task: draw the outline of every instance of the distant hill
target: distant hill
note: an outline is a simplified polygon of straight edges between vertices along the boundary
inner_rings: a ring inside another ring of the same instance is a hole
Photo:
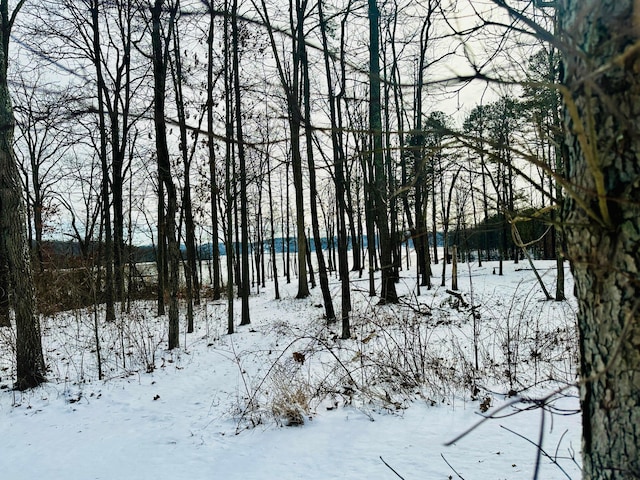
[[[58,265],[65,265],[81,258],[83,253],[78,241],[67,241],[49,240],[42,243],[45,259]],[[133,246],[133,259],[134,263],[153,262],[156,258],[156,248],[151,245]],[[211,242],[198,246],[198,253],[201,259],[210,260],[214,248]],[[285,253],[287,246],[287,239],[279,237],[274,240],[276,253]],[[87,247],[88,255],[93,256],[98,254],[101,245],[97,242],[93,242]],[[293,253],[297,252],[297,241],[292,236],[289,240],[289,251]],[[226,247],[224,243],[218,243],[218,250],[221,256],[226,255]],[[321,240],[323,250],[328,249],[329,241],[325,236]],[[270,253],[270,239],[264,242],[264,251]],[[442,234],[438,232],[438,244],[442,246]],[[368,242],[366,235],[363,239],[363,246],[367,248]],[[315,243],[311,241],[310,246],[311,251],[315,251]],[[349,238],[348,249],[351,250],[352,246],[351,238]],[[257,246],[254,242],[249,248],[253,251]],[[180,249],[183,253],[187,250],[183,244]],[[334,236],[334,245],[337,245],[337,240]]]

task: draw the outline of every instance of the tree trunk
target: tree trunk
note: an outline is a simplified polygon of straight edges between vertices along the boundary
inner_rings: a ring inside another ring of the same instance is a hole
[[[185,220],[184,241],[186,248],[186,262],[182,262],[184,274],[186,290],[187,316],[187,333],[194,333],[194,303],[199,305],[199,284],[197,270],[197,263],[195,229],[191,196],[191,159],[189,155],[185,105],[183,91],[183,77],[179,30],[174,23],[173,38],[173,51],[172,76],[174,89],[176,109],[178,118],[180,137],[179,149],[182,157],[184,172],[184,180],[181,210],[181,217]],[[199,129],[193,135],[193,142],[197,145],[199,133]],[[177,228],[177,237],[181,238],[181,228]]]
[[[331,121],[337,128],[332,129],[331,134],[335,174],[334,178],[335,184],[337,219],[337,228],[338,270],[341,283],[341,314],[342,338],[347,339],[351,337],[350,324],[351,298],[347,246],[347,234],[345,220],[346,207],[345,200],[345,187],[344,162],[345,158],[342,140],[340,117],[338,113],[339,104],[336,100],[332,86],[332,80],[330,64],[330,58],[323,9],[323,0],[319,0],[318,6],[323,52],[323,56],[328,88],[328,97]],[[352,244],[357,245],[356,236],[352,236]],[[346,20],[347,15],[345,14],[343,25]]]
[[[457,249],[457,245],[452,245],[452,271],[451,288],[454,292],[458,290],[458,285],[457,264],[457,256],[458,254]],[[447,262],[442,262],[445,263]]]
[[[2,0],[0,7],[1,22],[0,37],[1,46],[0,55],[0,258],[6,262],[13,294],[12,301],[15,313],[16,333],[16,388],[22,390],[37,386],[46,380],[44,359],[42,347],[39,322],[35,309],[35,296],[25,218],[25,208],[19,172],[13,149],[13,135],[15,122],[8,84],[7,72],[8,68],[8,53],[12,23],[24,2],[20,2],[9,17],[8,1]]]
[[[250,287],[249,278],[248,205],[246,158],[244,144],[242,119],[239,59],[240,37],[237,18],[238,0],[233,0],[233,13],[231,21],[232,30],[233,50],[232,62],[233,66],[233,86],[235,102],[236,135],[237,149],[239,161],[240,177],[241,244],[241,320],[240,325],[246,325],[250,323],[249,304]]]
[[[158,170],[160,180],[167,192],[167,209],[165,217],[164,215],[167,241],[167,251],[169,263],[169,292],[170,296],[169,313],[168,347],[170,350],[179,346],[179,324],[178,301],[180,254],[176,230],[177,194],[171,175],[171,167],[167,141],[165,117],[165,104],[167,61],[168,55],[167,46],[169,39],[165,38],[164,49],[161,33],[161,15],[163,11],[163,0],[156,0],[151,10],[152,16],[152,33],[154,88],[154,124],[155,128]],[[170,23],[173,23],[177,9],[172,9]],[[167,32],[171,32],[173,28],[169,27]]]
[[[234,333],[234,255],[233,237],[234,227],[235,177],[233,145],[232,141],[233,135],[233,107],[231,53],[230,21],[228,16],[225,16],[223,22],[224,59],[225,113],[225,180],[227,229],[225,241],[227,276],[227,333],[230,335]],[[229,1],[225,0],[224,6],[226,12],[229,7]]]
[[[157,279],[157,287],[156,291],[157,299],[157,316],[163,316],[166,312],[165,296],[168,269],[166,268],[167,264],[167,255],[165,225],[165,198],[163,182],[158,172],[158,192],[157,215],[157,242],[156,257]]]
[[[274,286],[274,292],[276,300],[280,299],[278,277],[277,260],[275,240],[275,231],[273,195],[271,180],[271,174],[270,155],[267,155],[267,171],[268,193],[269,208],[270,236],[270,259],[272,263],[272,270]]]
[[[302,26],[299,24],[299,42],[302,46],[301,51],[301,61],[303,77],[303,89],[306,127],[305,132],[307,161],[309,172],[309,181],[310,207],[315,250],[318,263],[318,275],[324,303],[327,322],[333,323],[336,319],[329,284],[326,266],[320,233],[318,215],[317,198],[318,194],[317,190],[315,170],[315,163],[313,153],[313,144],[312,131],[310,123],[311,113],[311,93],[309,73],[307,54],[302,31]]]
[[[211,212],[213,245],[212,246],[212,300],[219,300],[221,296],[220,273],[220,253],[218,245],[219,240],[218,229],[218,219],[217,200],[219,196],[219,189],[217,183],[217,175],[215,163],[216,154],[215,150],[214,123],[214,100],[213,96],[214,78],[214,23],[215,17],[213,12],[213,8],[210,9],[209,27],[207,41],[207,113],[207,131],[208,135],[207,139],[209,156],[210,177],[211,187]]]
[[[364,153],[361,155],[362,161],[362,168],[364,191],[365,226],[367,241],[367,246],[366,250],[368,267],[369,295],[372,297],[376,295],[375,280],[376,236],[375,231],[375,205],[372,191],[374,187],[372,185],[374,175],[371,156]],[[363,152],[366,151],[367,142],[363,142]]]
[[[637,54],[639,4],[630,0],[561,0],[558,14],[560,29],[577,48],[564,52],[565,117],[569,157],[567,176],[574,188],[565,198],[565,234],[579,303],[578,320],[581,351],[581,400],[583,416],[583,479],[640,478],[640,284],[639,280],[640,260],[638,253],[640,246],[640,191],[638,187],[640,140],[638,113],[640,109],[640,59]]]
[[[379,11],[375,0],[368,0],[369,32],[370,43],[369,48],[370,70],[369,74],[370,88],[369,123],[373,141],[373,160],[374,170],[373,193],[376,224],[378,228],[380,243],[381,282],[380,303],[396,303],[398,299],[395,286],[395,277],[392,252],[393,244],[389,228],[387,180],[383,158],[382,129],[380,95],[379,38]]]
[[[10,304],[9,299],[10,283],[9,274],[6,256],[6,253],[3,248],[2,242],[0,242],[0,327],[11,327],[10,316]],[[2,207],[0,203],[0,215],[2,212]]]
[[[114,304],[115,298],[113,268],[114,252],[110,207],[109,184],[109,169],[107,159],[107,137],[105,113],[104,88],[104,79],[100,59],[101,53],[98,11],[98,2],[94,1],[91,6],[92,20],[93,48],[96,58],[94,64],[98,85],[98,109],[100,137],[100,154],[102,176],[101,191],[102,214],[105,236],[105,283],[106,321],[111,322],[115,321],[115,309]]]

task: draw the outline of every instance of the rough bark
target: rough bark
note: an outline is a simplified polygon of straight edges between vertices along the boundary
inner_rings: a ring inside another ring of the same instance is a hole
[[[35,296],[27,235],[25,207],[19,171],[13,149],[13,137],[15,122],[7,78],[9,45],[11,28],[16,15],[23,3],[18,3],[10,17],[8,9],[8,0],[1,0],[0,5],[1,24],[0,35],[1,48],[0,53],[0,251],[6,258],[12,292],[12,305],[15,312],[16,336],[16,388],[22,390],[36,386],[46,381],[44,359],[41,341],[39,321],[35,311]]]
[[[640,297],[640,191],[638,187],[640,144],[640,59],[638,55],[639,24],[640,5],[630,0],[562,0],[560,4],[559,19],[566,46],[564,53],[565,116],[569,157],[567,176],[573,187],[565,202],[565,234],[579,303],[578,320],[581,351],[581,399],[583,415],[583,477],[589,479],[640,478],[640,309],[638,304]]]

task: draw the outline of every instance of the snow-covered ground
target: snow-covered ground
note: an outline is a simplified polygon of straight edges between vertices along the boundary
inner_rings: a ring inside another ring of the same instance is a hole
[[[505,263],[505,276],[492,275],[495,263],[460,265],[460,299],[438,286],[417,296],[413,272],[404,272],[399,286],[403,302],[397,306],[379,306],[367,294],[367,280],[354,277],[353,340],[339,340],[340,326],[325,326],[319,286],[308,299],[295,300],[296,284],[280,283],[282,300],[274,300],[272,283],[251,298],[252,323],[226,336],[226,303],[209,301],[196,308],[195,333],[181,335],[181,349],[166,351],[166,318],[155,318],[153,303],[138,303],[115,325],[98,324],[104,380],[98,380],[93,311],[70,312],[42,320],[50,383],[28,392],[10,390],[14,368],[10,329],[0,330],[0,471],[5,479],[394,479],[517,479],[534,477],[540,437],[545,454],[540,459],[539,479],[579,478],[580,421],[575,388],[567,388],[543,405],[517,399],[539,399],[574,380],[576,349],[574,301],[547,302],[527,264]],[[553,292],[555,277],[552,262],[536,262],[546,284]],[[494,411],[496,415],[461,438],[456,437]],[[332,278],[335,307],[339,311],[339,284]],[[474,337],[478,353],[478,369],[475,365]],[[566,292],[573,291],[569,277]]]

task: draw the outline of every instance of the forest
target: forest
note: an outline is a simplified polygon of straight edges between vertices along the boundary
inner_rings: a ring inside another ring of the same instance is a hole
[[[574,399],[568,410],[581,413],[581,452],[568,458],[584,478],[635,478],[640,470],[638,440],[640,432],[638,282],[640,139],[637,124],[640,12],[636,2],[553,0],[366,0],[131,0],[1,0],[0,132],[0,350],[3,390],[21,392],[63,383],[65,400],[75,403],[110,379],[156,374],[168,364],[185,367],[197,339],[226,353],[246,390],[233,415],[237,432],[270,422],[300,426],[318,407],[402,410],[419,398],[432,405],[474,401],[483,414],[497,402],[533,404],[554,418],[566,396]],[[530,469],[536,479],[543,457],[570,479],[559,458],[543,450],[541,432]],[[257,371],[244,366],[233,342],[250,347]],[[261,332],[252,348],[247,334]],[[257,350],[280,356],[258,359]]]

